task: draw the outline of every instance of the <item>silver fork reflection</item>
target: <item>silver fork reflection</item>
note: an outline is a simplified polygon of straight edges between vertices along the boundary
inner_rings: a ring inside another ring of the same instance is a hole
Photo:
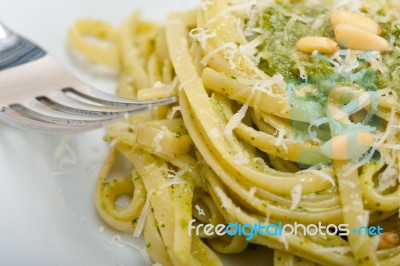
[[[122,98],[105,93],[88,86],[71,74],[36,44],[18,35],[0,22],[0,120],[24,129],[40,131],[46,133],[65,133],[78,132],[96,128],[107,122],[120,119],[127,114],[133,114],[146,111],[158,106],[166,105],[176,102],[175,97],[152,101],[139,101]]]

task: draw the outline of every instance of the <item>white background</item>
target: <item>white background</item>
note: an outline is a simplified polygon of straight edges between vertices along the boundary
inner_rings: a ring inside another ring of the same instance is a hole
[[[105,226],[95,212],[93,201],[93,190],[98,169],[107,152],[107,147],[102,141],[102,130],[95,131],[71,136],[70,144],[79,159],[77,165],[63,166],[64,175],[54,175],[59,169],[60,161],[54,160],[54,153],[57,146],[65,136],[51,136],[28,132],[13,128],[0,122],[0,265],[145,265],[139,253],[131,248],[111,241],[115,235],[121,235],[122,239],[143,248],[142,239],[134,239],[128,234],[121,234]],[[106,91],[114,90],[115,82],[112,77],[102,77],[94,73],[84,63],[73,60],[67,48],[66,33],[70,25],[77,19],[83,17],[100,18],[118,25],[137,8],[142,9],[144,17],[162,21],[169,10],[178,9],[182,10],[197,5],[197,0],[115,0],[68,0],[64,1],[54,0],[0,0],[0,20],[19,33],[38,43],[76,75],[89,84]],[[254,250],[250,249],[247,256],[235,255],[225,258],[226,265],[270,265],[265,259],[268,255],[265,249]]]

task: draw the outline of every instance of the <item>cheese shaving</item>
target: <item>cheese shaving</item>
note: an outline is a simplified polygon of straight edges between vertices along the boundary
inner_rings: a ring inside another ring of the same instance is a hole
[[[161,152],[162,150],[161,144],[161,140],[165,138],[166,134],[166,132],[169,130],[164,126],[162,126],[161,129],[156,135],[153,139],[153,143],[151,144],[155,147],[155,151],[157,152]]]
[[[254,63],[258,64],[255,59],[255,56],[257,52],[257,47],[263,43],[264,39],[264,37],[260,36],[249,42],[247,43],[239,46],[239,51],[242,56],[245,56],[251,59]]]
[[[70,141],[71,137],[69,136],[65,136],[60,142],[56,148],[54,152],[54,159],[58,161],[58,168],[59,170],[63,170],[66,166],[73,166],[77,165],[78,161],[78,158],[76,154],[70,145]],[[60,175],[59,174],[61,171],[56,173],[56,175]]]
[[[174,106],[169,113],[168,112],[167,119],[169,119],[170,120],[174,118],[175,114],[179,111],[181,111],[181,107],[179,106]]]
[[[254,198],[255,196],[256,191],[257,193],[257,187],[252,187],[248,192],[248,194],[250,198]]]
[[[228,49],[235,50],[237,49],[237,45],[235,43],[229,42],[230,43],[225,43],[222,45],[209,52],[206,56],[204,56],[200,63],[204,66],[207,66],[209,62],[214,56],[220,52],[225,50]]]
[[[240,123],[245,116],[249,106],[247,105],[249,104],[243,104],[242,106],[236,114],[235,113],[225,127],[224,131],[224,135],[230,139],[234,138],[233,137],[233,130],[237,127],[238,127]]]
[[[248,157],[245,153],[241,152],[237,153],[234,157],[234,163],[237,165],[244,165],[249,163],[250,161]]]
[[[395,117],[396,109],[392,107],[388,122],[387,127],[385,132],[380,139],[376,141],[373,145],[374,148],[379,148],[387,139],[391,133],[395,130],[394,127]]]
[[[283,142],[285,136],[287,132],[283,128],[281,129],[276,130],[278,131],[278,135],[275,142],[275,146],[281,146]]]
[[[216,33],[214,32],[209,32],[209,31],[204,29],[204,28],[199,27],[191,30],[189,34],[191,37],[199,42],[203,48],[205,48],[207,40],[210,39],[214,38],[216,35]]]
[[[146,200],[138,219],[136,225],[133,235],[133,237],[139,237],[144,227],[145,222],[149,209],[151,196],[154,194],[155,190],[154,189],[150,191],[147,194]]]
[[[122,240],[121,236],[119,235],[114,235],[111,241],[110,240],[110,244],[112,244],[116,245],[121,248],[125,248],[127,246],[132,248],[138,251],[141,255],[146,265],[150,266],[151,264],[152,266],[152,262],[149,255],[146,250],[147,249],[141,248],[140,248],[134,244],[127,241]]]
[[[392,161],[394,162],[388,165],[387,165],[386,169],[378,176],[378,189],[377,187],[378,192],[383,192],[387,189],[396,186],[398,177],[398,172],[396,168],[395,167],[395,161]]]
[[[146,220],[150,205],[150,200],[153,194],[159,189],[165,188],[173,185],[186,184],[186,182],[177,180],[173,180],[168,182],[167,182],[161,186],[160,186],[156,189],[154,189],[150,190],[147,194],[145,203],[140,214],[138,219],[136,225],[133,235],[133,237],[139,237],[144,227],[145,221]]]
[[[238,11],[242,11],[243,12],[247,10],[250,10],[253,6],[258,4],[258,1],[254,0],[252,1],[245,1],[245,2],[234,5],[229,6],[229,7],[222,10],[213,17],[207,21],[206,25],[208,26],[216,21],[220,18],[232,12]]]
[[[221,201],[221,207],[225,208],[226,209],[230,209],[232,207],[232,203],[231,201],[225,194],[221,188],[217,186],[216,188],[215,186],[215,191],[216,193],[219,197]]]
[[[291,57],[295,63],[295,64],[298,69],[300,73],[300,78],[306,81],[308,80],[308,77],[307,72],[304,65],[300,60],[299,55],[298,57],[297,53],[293,53],[292,52]]]
[[[352,248],[348,246],[349,247],[328,247],[318,248],[314,251],[324,253],[329,253],[333,252],[342,255],[346,254],[352,251]]]
[[[210,129],[208,133],[209,137],[214,138],[218,138],[219,136],[219,130],[216,128],[212,128],[214,129]]]
[[[301,200],[302,192],[302,186],[300,185],[296,185],[296,186],[292,188],[291,192],[291,196],[292,202],[290,208],[290,210],[295,210],[298,206]]]
[[[279,242],[283,243],[286,250],[290,249],[289,248],[289,244],[286,238],[287,236],[288,235],[284,232],[279,236],[278,240],[279,238]]]

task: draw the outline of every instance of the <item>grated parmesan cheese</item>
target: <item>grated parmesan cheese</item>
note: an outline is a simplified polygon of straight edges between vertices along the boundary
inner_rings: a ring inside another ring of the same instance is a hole
[[[216,33],[214,32],[209,32],[209,30],[201,27],[199,27],[191,30],[189,34],[190,36],[191,37],[196,40],[200,43],[202,48],[205,48],[207,40],[216,37]]]
[[[368,226],[369,220],[369,211],[363,210],[361,214],[357,215],[357,219],[362,226]]]
[[[218,186],[214,188],[216,193],[219,197],[221,201],[221,207],[228,209],[233,206],[232,205],[231,200],[226,196],[222,189]]]
[[[156,153],[157,152],[161,152],[162,151],[161,144],[161,140],[165,138],[166,134],[166,133],[168,130],[165,126],[161,126],[161,131],[159,131],[153,139],[153,141],[152,143],[155,148]]]
[[[386,168],[378,177],[378,189],[377,187],[378,192],[382,192],[389,188],[396,186],[398,177],[398,172],[396,168],[395,167],[395,163],[397,163],[393,160]]]
[[[209,7],[211,7],[215,5],[215,2],[211,0],[204,0],[201,2],[201,6],[202,10],[206,11]]]
[[[296,186],[292,188],[291,193],[292,205],[291,203],[290,210],[295,210],[298,206],[301,200],[302,192],[302,186],[300,185],[296,185]]]
[[[290,249],[289,248],[289,244],[286,238],[287,235],[284,231],[279,237],[279,242],[283,243],[286,250]]]
[[[132,248],[138,251],[141,255],[146,265],[150,266],[153,265],[153,264],[150,257],[145,248],[140,248],[134,244],[127,241],[122,240],[121,236],[119,235],[114,235],[111,241],[109,241],[110,244],[115,245],[121,248],[125,248],[127,246]]]
[[[295,63],[295,64],[298,69],[300,73],[300,78],[306,81],[308,80],[308,77],[307,72],[304,65],[300,60],[299,55],[298,57],[297,53],[293,53],[292,52],[291,57]]]
[[[355,171],[364,164],[362,163],[354,163],[350,162],[348,163],[343,167],[343,171],[342,174],[344,177],[348,176]]]
[[[394,126],[395,119],[395,115],[396,111],[394,107],[393,109],[392,107],[388,122],[387,127],[385,132],[380,139],[377,140],[375,144],[373,144],[373,147],[377,149],[378,148],[385,142],[390,135],[391,133],[395,131]]]
[[[213,23],[219,19],[219,18],[223,17],[227,14],[237,11],[245,12],[248,10],[252,10],[250,9],[254,7],[253,6],[257,5],[259,1],[255,0],[247,0],[249,1],[240,2],[237,4],[232,5],[222,10],[210,19],[208,20],[206,24],[207,26]]]
[[[174,106],[169,113],[168,112],[167,119],[169,119],[170,120],[174,118],[175,114],[179,111],[181,111],[181,107],[179,106]]]
[[[352,248],[348,246],[344,247],[321,247],[316,249],[315,251],[323,253],[329,253],[333,252],[342,255],[346,254],[352,251]]]
[[[224,131],[224,135],[230,139],[234,138],[233,137],[233,130],[239,125],[243,118],[244,118],[249,106],[247,105],[249,104],[243,104],[242,106],[236,114],[235,113],[225,127]]]
[[[150,191],[149,191],[147,195],[146,200],[138,219],[137,222],[133,235],[133,237],[139,237],[144,227],[145,222],[149,209],[151,196],[154,194],[155,190],[154,189]]]
[[[157,187],[157,189],[153,189],[148,192],[147,194],[145,203],[139,216],[136,225],[133,235],[133,237],[139,237],[144,227],[145,221],[146,220],[150,205],[150,200],[152,195],[159,189],[160,189],[174,185],[182,184],[186,184],[186,181],[174,180],[167,182],[161,186]],[[178,173],[175,175],[178,175],[179,171]]]
[[[240,38],[243,43],[247,42],[247,40],[243,30],[243,24],[245,23],[242,23],[242,19],[240,18],[236,18],[235,22],[237,29],[237,33],[238,33]]]
[[[275,142],[275,146],[281,146],[285,135],[286,135],[287,131],[282,128],[277,130],[278,131],[278,135]]]
[[[257,47],[263,43],[264,39],[264,37],[263,36],[259,36],[250,42],[243,44],[239,46],[239,51],[242,56],[245,56],[251,59],[252,59],[253,62],[256,62],[255,57],[255,56],[257,52]]]
[[[208,131],[208,136],[212,138],[218,138],[219,136],[219,132],[217,128],[212,128],[214,129],[210,129],[209,133]]]
[[[234,157],[234,163],[237,165],[244,165],[249,163],[250,161],[248,157],[245,153],[241,152],[237,153]]]
[[[76,154],[70,145],[70,141],[71,137],[69,136],[65,136],[60,142],[56,148],[54,152],[54,156],[53,156],[56,161],[58,161],[58,170],[60,170],[61,171],[55,173],[55,175],[59,175],[62,173],[65,166],[73,166],[77,165],[78,161],[78,158]]]
[[[317,17],[314,22],[312,26],[312,29],[315,30],[316,30],[321,27],[324,22],[324,18],[323,20],[324,15],[321,15]]]
[[[254,198],[255,196],[256,191],[257,193],[257,187],[252,187],[248,192],[248,194],[250,198]]]
[[[227,43],[225,43],[222,45],[218,47],[211,51],[205,56],[203,58],[200,62],[203,66],[207,66],[210,60],[217,54],[222,51],[225,51],[226,49],[237,50],[237,46],[235,43],[231,42]]]

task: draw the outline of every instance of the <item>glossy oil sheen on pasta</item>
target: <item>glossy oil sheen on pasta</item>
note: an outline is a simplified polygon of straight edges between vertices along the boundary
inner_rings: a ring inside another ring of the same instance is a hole
[[[76,22],[69,33],[70,45],[92,62],[106,65],[119,71],[118,95],[130,98],[153,99],[176,96],[179,102],[173,106],[161,107],[148,113],[134,116],[108,126],[105,140],[111,142],[113,147],[99,175],[95,193],[96,209],[105,222],[115,229],[140,235],[143,231],[148,252],[154,261],[163,265],[222,265],[214,250],[224,253],[241,253],[249,243],[244,236],[224,237],[188,234],[188,224],[194,218],[198,224],[258,223],[347,224],[352,228],[381,224],[385,232],[399,233],[400,184],[400,152],[398,103],[400,54],[400,6],[393,1],[336,1],[204,0],[195,11],[171,13],[164,24],[145,21],[136,12],[117,29],[104,22],[84,19]],[[299,234],[282,237],[256,235],[250,242],[274,249],[274,265],[400,265],[400,245],[394,245],[387,248],[378,248],[380,238],[351,234],[347,237],[321,235],[309,236]],[[301,37],[314,36],[334,38],[334,27],[330,22],[331,12],[340,9],[352,11],[375,20],[382,29],[381,35],[391,46],[384,52],[339,49],[335,54],[303,53],[296,50],[296,43]],[[110,180],[109,173],[114,163],[123,157],[134,166],[126,177]],[[115,199],[122,195],[132,196],[132,202],[123,210],[115,207]],[[104,43],[93,42],[93,37]]]

